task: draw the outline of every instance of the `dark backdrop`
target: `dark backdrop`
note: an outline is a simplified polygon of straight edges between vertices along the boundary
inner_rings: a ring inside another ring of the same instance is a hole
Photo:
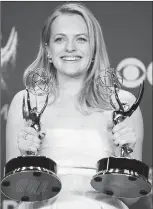
[[[152,165],[152,106],[152,2],[92,2],[83,2],[94,14],[99,21],[102,27],[106,44],[111,62],[111,66],[118,69],[119,64],[123,63],[124,79],[128,81],[128,86],[123,86],[123,88],[127,89],[137,97],[140,76],[144,75],[145,85],[145,90],[143,99],[140,105],[144,120],[144,127],[145,133],[143,149],[143,162],[150,166]],[[7,85],[7,89],[1,91],[1,117],[1,138],[2,146],[1,150],[2,164],[1,174],[3,175],[3,169],[5,162],[5,127],[6,119],[4,116],[8,109],[6,105],[9,105],[14,95],[19,91],[24,88],[22,80],[24,70],[28,67],[36,56],[39,46],[40,31],[46,19],[52,12],[54,8],[62,2],[22,2],[1,2],[1,9],[2,13],[1,17],[2,47],[6,44],[12,27],[15,26],[18,36],[17,54],[16,59],[16,64],[7,66],[7,72],[4,78]],[[7,203],[3,203],[3,208],[8,209]],[[140,205],[136,204],[135,209],[140,209]],[[130,82],[134,81],[135,85],[133,88]],[[132,74],[132,78],[127,76]],[[140,74],[142,68],[144,69]]]

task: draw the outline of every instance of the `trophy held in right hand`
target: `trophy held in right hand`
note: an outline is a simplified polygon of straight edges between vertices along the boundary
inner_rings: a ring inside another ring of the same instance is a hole
[[[61,183],[60,179],[56,176],[57,170],[57,165],[53,160],[48,158],[44,156],[40,156],[33,152],[27,151],[26,155],[20,156],[16,158],[11,159],[10,161],[6,163],[5,168],[5,173],[1,183],[1,189],[3,194],[9,198],[16,201],[31,202],[41,201],[49,199],[54,197],[60,192],[61,188]],[[42,88],[42,83],[47,85],[47,92],[45,85],[45,89],[40,88],[46,96],[46,100],[44,105],[40,112],[38,112],[37,107],[31,108],[30,101],[29,90],[30,88],[26,88],[27,95],[26,100],[24,95],[23,99],[22,110],[23,118],[27,121],[31,120],[32,122],[31,127],[35,129],[38,133],[41,129],[40,118],[48,103],[48,88],[49,90],[48,76],[41,76],[47,72],[43,70],[39,76],[39,72],[35,72],[31,75],[32,79],[32,85],[35,80],[35,75],[37,78],[37,88],[40,82]],[[31,88],[32,90],[35,90]]]

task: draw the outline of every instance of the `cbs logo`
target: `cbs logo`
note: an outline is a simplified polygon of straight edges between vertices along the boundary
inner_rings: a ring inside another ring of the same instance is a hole
[[[152,72],[153,62],[150,63],[146,69],[145,65],[139,59],[133,58],[127,58],[123,60],[122,60],[118,65],[116,69],[117,71],[118,76],[122,76],[123,80],[123,84],[122,85],[128,88],[133,88],[138,87],[146,78],[151,85],[152,85]]]

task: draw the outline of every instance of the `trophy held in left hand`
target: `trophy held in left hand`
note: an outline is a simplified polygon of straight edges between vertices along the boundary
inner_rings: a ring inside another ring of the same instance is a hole
[[[151,185],[148,180],[149,172],[149,167],[139,160],[133,159],[129,156],[133,151],[127,144],[123,144],[121,150],[120,157],[111,157],[100,159],[97,164],[97,171],[96,175],[92,177],[91,183],[92,187],[99,192],[112,196],[119,197],[128,198],[132,198],[141,197],[146,195],[150,193],[151,189]],[[114,125],[115,125],[123,121],[127,117],[131,116],[133,112],[137,109],[142,97],[144,89],[144,83],[143,83],[138,97],[135,103],[126,111],[124,109],[124,104],[122,104],[118,97],[117,88],[114,84],[115,92],[115,96],[119,106],[119,110],[115,110],[113,113],[113,121]]]

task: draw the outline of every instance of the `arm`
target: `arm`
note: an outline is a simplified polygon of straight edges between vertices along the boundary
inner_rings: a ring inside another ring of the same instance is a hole
[[[133,153],[131,153],[131,157],[138,160],[142,161],[142,150],[144,134],[143,118],[142,115],[140,108],[141,107],[138,107],[131,116],[124,120],[125,125],[130,128],[133,128],[136,136],[136,144],[133,150]],[[136,100],[135,96],[131,93],[130,92],[121,90],[119,93],[119,98],[121,102],[128,103],[129,106],[131,107]],[[118,157],[120,154],[120,148],[116,148],[117,154]],[[117,106],[116,108],[118,108]]]
[[[21,155],[25,155],[27,151],[31,151],[35,153],[39,150],[41,142],[41,141],[45,135],[44,133],[38,132],[34,129],[35,128],[30,127],[31,122],[30,121],[26,121],[23,119],[22,110],[23,99],[23,95],[26,95],[25,89],[24,91],[21,91],[15,95],[10,106],[8,116],[6,128],[6,161],[8,161],[13,158],[17,157]],[[30,105],[34,106],[35,96],[31,94],[30,95]],[[26,139],[25,137],[25,133],[27,134]]]
[[[6,128],[6,162],[7,162],[11,159],[21,155],[20,150],[19,152],[17,141],[18,133],[20,132],[24,125],[24,121],[22,115],[22,100],[24,91],[21,91],[15,95],[12,101],[9,109],[7,121]]]
[[[136,144],[131,155],[132,158],[142,161],[142,153],[143,139],[144,133],[143,120],[141,111],[139,107],[138,107],[134,113],[128,119],[124,121],[128,127],[132,127],[133,128],[136,135]],[[131,107],[136,100],[135,96],[129,92],[121,90],[119,94],[119,97],[122,102],[127,102]],[[138,198],[118,198],[121,200],[128,206],[130,206],[135,203],[140,199]],[[120,149],[118,149],[117,152],[120,153]]]

